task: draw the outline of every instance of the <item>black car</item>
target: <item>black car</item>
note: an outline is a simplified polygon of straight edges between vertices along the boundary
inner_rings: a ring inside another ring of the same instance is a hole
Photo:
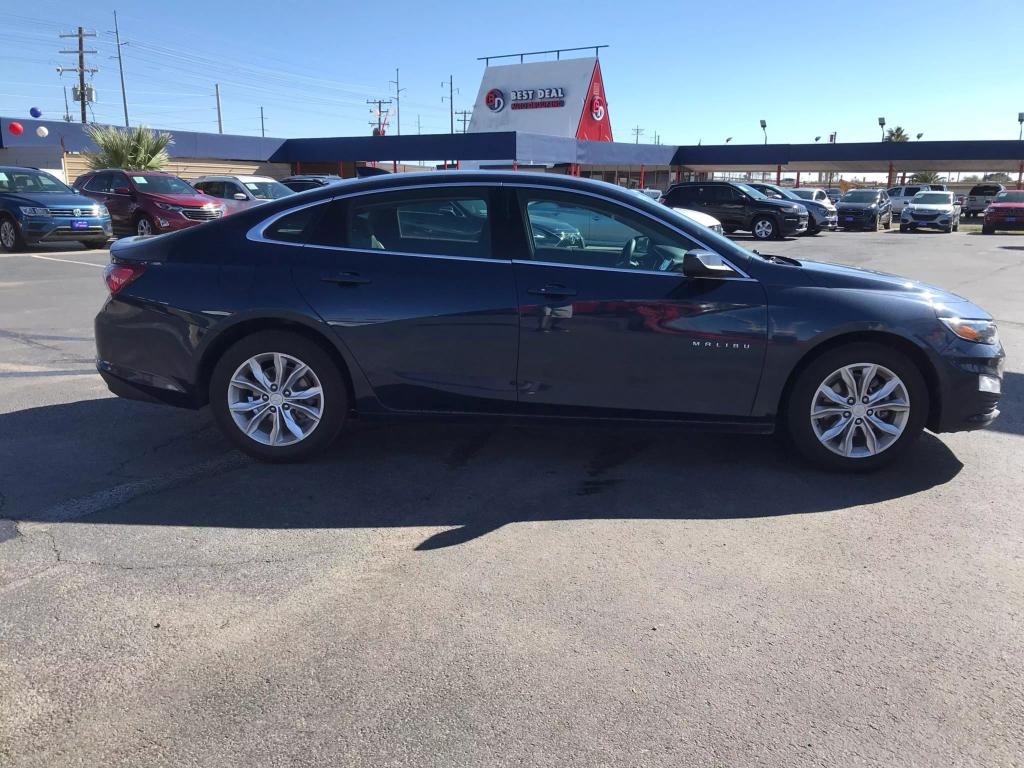
[[[837,225],[836,211],[835,207],[809,198],[801,197],[797,192],[778,185],[759,183],[751,183],[750,186],[770,198],[792,201],[803,205],[808,212],[808,227],[805,234],[810,235],[815,235],[826,229],[835,229]],[[813,194],[813,190],[798,190]]]
[[[893,214],[891,202],[886,191],[882,189],[854,189],[844,194],[837,205],[838,219],[838,226],[844,229],[868,229],[876,231],[883,225],[886,230],[891,228]]]
[[[567,422],[596,419],[763,433],[784,429],[804,454],[826,466],[851,469],[874,468],[906,450],[924,426],[940,432],[982,428],[997,417],[1004,355],[990,315],[963,298],[894,276],[748,251],[668,208],[606,183],[558,175],[443,171],[352,180],[243,211],[192,230],[116,242],[106,274],[110,295],[96,319],[97,366],[115,394],[194,408],[208,405],[232,442],[254,456],[274,461],[299,459],[328,447],[349,417],[517,417]],[[536,237],[535,217],[554,203],[622,227],[622,244],[567,246]],[[481,217],[479,227],[451,226],[453,206]]]
[[[808,213],[803,205],[792,201],[772,199],[747,184],[727,182],[687,182],[672,185],[660,201],[670,207],[701,211],[719,220],[726,233],[749,231],[759,240],[779,239],[803,233],[808,228]]]
[[[341,177],[336,175],[316,174],[301,174],[287,177],[281,180],[281,183],[290,189],[296,192],[301,192],[326,186],[341,181]]]

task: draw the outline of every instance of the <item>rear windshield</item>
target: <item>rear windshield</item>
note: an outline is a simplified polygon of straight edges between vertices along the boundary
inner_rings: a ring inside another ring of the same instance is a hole
[[[1024,203],[1024,191],[1005,191],[998,194],[995,199],[996,202],[1017,203]]]
[[[803,199],[808,200],[813,200],[815,194],[813,190],[800,189],[794,189],[793,193]]]
[[[990,185],[978,185],[971,188],[969,195],[974,196],[987,196],[996,195],[1000,190],[1000,186]]]

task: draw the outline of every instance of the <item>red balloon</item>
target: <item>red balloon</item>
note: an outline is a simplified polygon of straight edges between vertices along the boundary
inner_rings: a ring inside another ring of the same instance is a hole
[[[24,128],[20,123],[15,121],[11,121],[8,125],[8,129],[11,134],[16,135],[22,135]]]

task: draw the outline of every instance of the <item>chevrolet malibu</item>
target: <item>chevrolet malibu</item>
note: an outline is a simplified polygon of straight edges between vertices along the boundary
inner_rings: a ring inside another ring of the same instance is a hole
[[[785,432],[804,456],[831,469],[873,469],[909,450],[925,426],[935,432],[981,429],[997,418],[1004,356],[991,315],[964,298],[896,276],[748,251],[662,205],[601,181],[511,172],[444,172],[355,179],[260,206],[195,229],[117,242],[105,273],[110,295],[96,319],[97,367],[111,390],[119,395],[192,408],[208,406],[231,442],[260,460],[299,460],[326,449],[349,418],[432,416],[649,423],[753,433]],[[554,203],[564,215],[596,220],[602,231],[621,231],[620,242],[554,243],[534,235],[535,220],[547,221]],[[458,210],[473,210],[474,227],[451,223]]]

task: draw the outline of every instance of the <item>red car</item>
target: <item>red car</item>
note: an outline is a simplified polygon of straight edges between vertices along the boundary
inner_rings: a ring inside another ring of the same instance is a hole
[[[982,230],[983,234],[993,234],[998,230],[1024,230],[1024,190],[1007,190],[998,193],[994,200],[985,208]]]
[[[115,169],[89,171],[75,180],[73,187],[81,194],[104,204],[109,210],[115,234],[152,235],[181,229],[209,220],[221,218],[227,212],[224,204],[215,198],[197,191],[185,181],[169,173],[153,171],[130,171]]]

